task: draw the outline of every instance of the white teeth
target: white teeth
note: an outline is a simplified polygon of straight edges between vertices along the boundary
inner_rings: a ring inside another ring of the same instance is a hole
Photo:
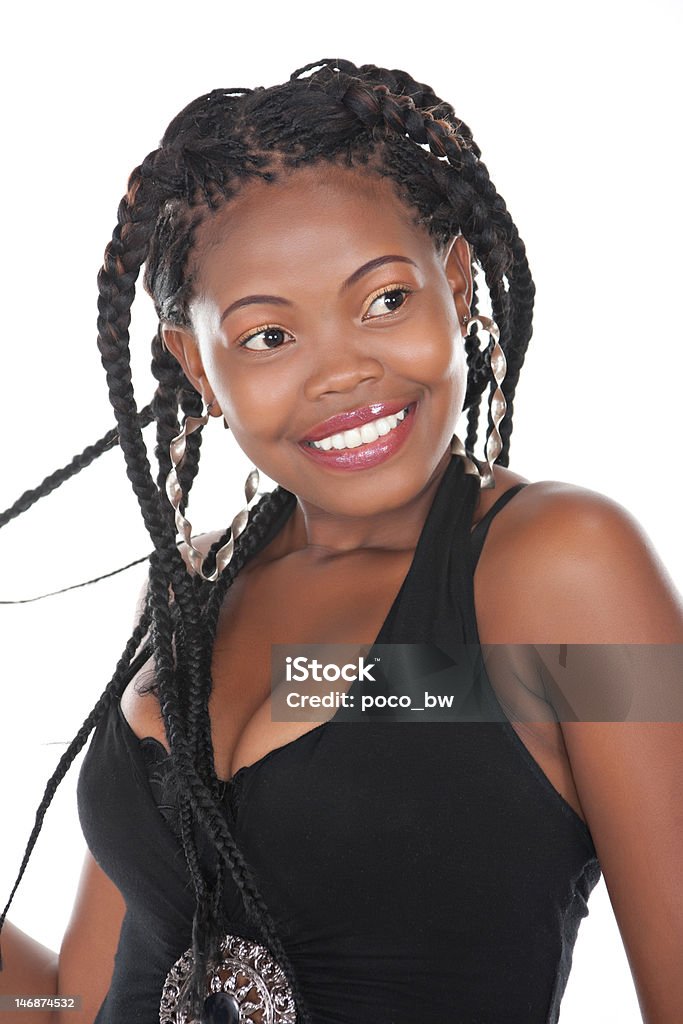
[[[385,416],[364,424],[359,428],[355,428],[309,443],[314,447],[327,451],[333,448],[337,450],[352,448],[375,441],[378,437],[386,435],[402,421],[407,413],[407,408],[394,415]]]
[[[375,440],[378,435],[379,428],[372,424],[363,424],[359,429],[360,436],[363,443],[367,443]]]
[[[342,439],[342,444],[337,444],[336,439],[337,435],[333,436],[333,442],[337,448],[348,447],[353,448],[361,445],[364,443],[359,428],[353,428],[340,435]]]

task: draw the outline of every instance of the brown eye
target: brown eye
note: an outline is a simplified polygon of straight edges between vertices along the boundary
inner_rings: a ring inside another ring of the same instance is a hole
[[[381,293],[372,300],[363,318],[364,319],[373,319],[393,312],[399,309],[405,302],[410,292],[408,288],[397,288],[393,287]]]
[[[239,345],[253,351],[267,351],[282,347],[286,338],[293,338],[290,334],[282,328],[274,326],[267,326],[261,328],[257,331],[252,332],[243,339],[238,342]],[[262,345],[254,346],[247,343],[262,340]]]

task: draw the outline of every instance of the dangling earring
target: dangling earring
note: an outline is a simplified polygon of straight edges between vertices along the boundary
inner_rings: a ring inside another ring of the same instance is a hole
[[[247,476],[244,487],[247,504],[234,518],[231,524],[231,537],[217,552],[215,571],[209,576],[204,575],[203,568],[205,557],[191,542],[192,524],[181,513],[180,506],[183,501],[182,489],[178,478],[177,469],[181,464],[185,455],[187,437],[196,430],[206,425],[210,417],[209,412],[215,400],[207,406],[207,412],[200,417],[186,416],[181,432],[170,443],[169,450],[172,467],[166,478],[166,494],[175,511],[175,521],[178,532],[183,538],[181,545],[194,571],[208,582],[215,582],[231,561],[234,551],[234,544],[246,527],[248,520],[248,514],[258,490],[260,477],[258,469],[254,467]]]
[[[216,403],[216,399],[214,398],[208,403],[207,408],[207,413],[210,413],[212,408]],[[229,425],[224,416],[223,418],[223,422],[225,430],[229,429]]]
[[[499,343],[499,328],[492,319],[481,315],[473,315],[464,317],[464,323],[467,327],[464,337],[470,336],[472,323],[478,321],[494,340],[490,361],[492,375],[497,385],[490,399],[489,407],[492,427],[486,442],[485,453],[485,463],[477,461],[476,466],[468,456],[460,439],[454,433],[451,444],[451,452],[463,458],[466,473],[479,476],[481,488],[495,488],[493,466],[502,449],[502,440],[498,428],[505,415],[507,405],[501,387],[505,377],[507,366],[505,355]]]

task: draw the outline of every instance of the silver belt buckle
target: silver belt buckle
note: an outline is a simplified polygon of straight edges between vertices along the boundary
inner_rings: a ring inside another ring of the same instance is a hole
[[[229,1008],[223,1011],[222,1019],[263,1024],[296,1024],[296,1006],[286,976],[267,948],[240,936],[227,934],[221,942],[218,960],[212,963],[207,978],[207,998],[219,992],[228,994],[223,1001]],[[188,987],[194,960],[192,949],[188,949],[171,968],[163,986],[160,1007],[160,1024],[201,1024],[195,1018],[189,1019],[185,1011],[178,1011],[178,1006]]]

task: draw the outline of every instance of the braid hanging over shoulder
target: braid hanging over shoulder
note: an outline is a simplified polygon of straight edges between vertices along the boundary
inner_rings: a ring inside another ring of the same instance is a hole
[[[163,485],[170,469],[169,442],[179,432],[181,415],[201,415],[202,398],[162,343],[161,324],[189,327],[189,307],[196,285],[195,249],[198,228],[232,200],[249,180],[276,182],[301,167],[327,162],[387,178],[440,248],[461,233],[470,245],[474,286],[471,311],[477,313],[483,277],[507,362],[503,392],[507,405],[498,464],[508,466],[515,393],[531,334],[535,290],[522,239],[486,168],[471,130],[450,104],[405,72],[327,58],[297,69],[286,82],[265,89],[215,89],[193,101],[171,121],[159,145],[131,173],[98,278],[97,342],[117,426],[0,515],[1,527],[119,442],[130,482],[153,545],[144,613],[126,644],[113,676],[47,783],[17,880],[0,920],[0,929],[38,836],[45,813],[59,782],[90,734],[141,667],[153,658],[154,676],[149,690],[157,695],[167,737],[178,798],[184,851],[196,899],[192,944],[195,965],[187,1009],[197,1017],[201,1012],[206,967],[226,931],[221,902],[226,869],[240,891],[248,917],[285,973],[297,1005],[297,1021],[309,1024],[310,1012],[255,877],[237,845],[221,810],[208,707],[212,690],[211,663],[220,607],[231,585],[276,520],[297,498],[279,485],[253,508],[227,570],[212,584],[188,571],[176,545],[174,516]],[[157,385],[152,404],[139,411],[132,381],[129,329],[137,279],[144,267],[143,284],[154,302],[160,326],[151,343],[152,369]],[[477,439],[481,398],[491,382],[491,346],[480,352],[476,330],[466,338],[468,374],[464,408],[468,412],[466,448],[472,452]],[[191,433],[179,476],[186,502],[199,469],[202,431]],[[197,829],[208,837],[215,856],[215,870],[207,876],[198,856]],[[153,419],[156,425],[155,472],[151,467],[141,429]],[[229,537],[229,527],[209,551],[205,572],[212,572],[216,553]]]

